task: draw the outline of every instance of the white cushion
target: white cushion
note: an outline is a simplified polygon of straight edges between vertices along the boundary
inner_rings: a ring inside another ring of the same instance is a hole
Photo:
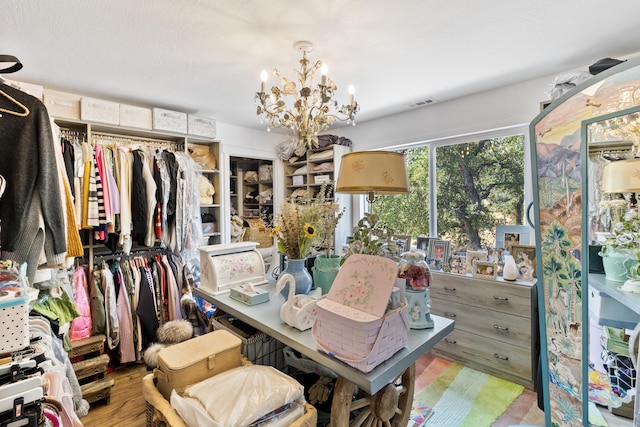
[[[228,370],[186,388],[181,399],[177,394],[172,393],[171,404],[188,425],[200,425],[232,427],[240,427],[245,426],[274,410],[288,403],[296,401],[304,401],[304,387],[292,378],[270,366],[248,365]],[[202,420],[199,411],[189,410],[189,406],[199,408],[209,416],[211,420]]]

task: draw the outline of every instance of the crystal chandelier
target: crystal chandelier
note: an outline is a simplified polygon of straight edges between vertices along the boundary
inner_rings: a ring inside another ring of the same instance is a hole
[[[293,131],[296,148],[310,149],[318,147],[318,135],[337,121],[344,121],[355,125],[354,118],[359,109],[359,105],[354,99],[354,86],[349,86],[349,103],[341,106],[333,97],[337,88],[335,84],[327,75],[327,65],[318,60],[312,66],[307,58],[307,53],[312,51],[313,45],[306,41],[301,41],[294,44],[297,49],[303,52],[303,56],[300,61],[301,69],[296,71],[297,81],[288,79],[280,74],[277,68],[273,70],[272,75],[281,79],[281,87],[275,85],[270,88],[269,93],[265,92],[268,75],[266,71],[262,71],[261,78],[262,82],[260,91],[256,93],[255,98],[257,105],[257,115],[261,117],[261,123],[267,122],[267,129],[286,127]],[[320,69],[321,78],[319,83],[314,84],[315,74]],[[291,105],[284,100],[288,95]]]

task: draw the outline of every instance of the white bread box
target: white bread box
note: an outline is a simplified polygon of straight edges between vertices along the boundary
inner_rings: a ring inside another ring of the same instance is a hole
[[[201,272],[199,289],[214,295],[227,292],[232,288],[245,283],[250,283],[255,286],[269,283],[265,277],[265,268],[263,258],[256,248],[257,242],[239,242],[235,243],[211,245],[199,247]]]

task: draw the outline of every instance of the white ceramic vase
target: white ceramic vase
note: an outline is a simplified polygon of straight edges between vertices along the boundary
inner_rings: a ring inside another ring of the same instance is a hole
[[[517,266],[515,260],[512,255],[504,255],[504,263],[502,275],[504,280],[511,281],[515,281],[517,277],[518,271]]]

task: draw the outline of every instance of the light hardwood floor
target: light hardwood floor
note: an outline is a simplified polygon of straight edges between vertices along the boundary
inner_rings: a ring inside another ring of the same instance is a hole
[[[142,378],[149,373],[144,364],[137,364],[118,368],[109,374],[109,377],[114,379],[115,383],[112,389],[109,405],[104,401],[92,403],[91,408],[87,416],[80,419],[85,427],[113,427],[117,426],[138,427],[146,426],[145,400],[142,391]],[[535,394],[528,390],[494,423],[494,427],[503,427],[521,424],[530,424],[538,426],[544,426],[544,413],[535,407]],[[613,416],[602,408],[602,413],[610,427],[632,426],[633,422],[628,419]]]
[[[145,401],[142,391],[142,378],[149,373],[144,363],[120,367],[108,374],[109,378],[114,379],[115,383],[112,389],[109,405],[105,400],[92,403],[88,415],[80,419],[85,427],[110,427],[114,426],[141,427],[146,426]]]

